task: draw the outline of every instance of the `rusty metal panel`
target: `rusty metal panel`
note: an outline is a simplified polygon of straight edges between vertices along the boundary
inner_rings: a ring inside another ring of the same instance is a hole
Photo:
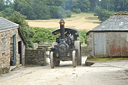
[[[106,33],[101,33],[97,32],[99,33],[94,33],[94,52],[95,56],[105,56],[106,54]]]
[[[115,33],[112,32],[110,33],[108,33],[107,36],[108,43],[107,48],[109,57],[110,56],[128,56],[128,33],[126,32],[113,32]]]

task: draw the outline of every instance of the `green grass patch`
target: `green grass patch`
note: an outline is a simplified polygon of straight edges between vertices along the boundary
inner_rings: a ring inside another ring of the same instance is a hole
[[[115,61],[124,60],[128,60],[128,58],[91,58],[87,60],[94,61]]]
[[[103,22],[94,22],[92,23],[100,24]]]
[[[86,19],[93,20],[98,20],[98,18],[96,17],[89,17]]]
[[[88,45],[86,44],[81,44],[81,47],[86,47]]]

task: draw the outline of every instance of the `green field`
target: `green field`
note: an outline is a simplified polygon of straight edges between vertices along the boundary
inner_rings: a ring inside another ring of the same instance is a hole
[[[98,26],[100,21],[98,19],[96,15],[95,17],[93,13],[83,13],[77,14],[73,13],[71,17],[72,18],[67,18],[63,19],[65,20],[65,27],[74,28],[78,29],[79,30],[90,30],[97,26]],[[30,27],[37,27],[52,28],[57,28],[58,29],[59,27],[59,23],[60,19],[51,19],[49,20],[27,20],[28,23]]]

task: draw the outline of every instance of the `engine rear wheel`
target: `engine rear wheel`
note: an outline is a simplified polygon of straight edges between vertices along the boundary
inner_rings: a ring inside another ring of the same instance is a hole
[[[82,61],[81,63],[82,60],[81,55],[81,45],[80,41],[75,41],[75,48],[77,51],[77,65],[81,65]]]
[[[72,64],[75,69],[76,66],[76,62],[77,64],[76,57],[76,51],[74,51],[76,50],[72,51]]]
[[[51,68],[54,68],[54,61],[53,52],[51,52],[50,55],[50,64]]]
[[[60,64],[60,60],[56,60],[55,62],[55,66],[59,66]]]

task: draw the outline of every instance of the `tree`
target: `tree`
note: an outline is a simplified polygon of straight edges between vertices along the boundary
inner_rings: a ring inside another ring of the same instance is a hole
[[[14,11],[15,10],[11,7],[7,7],[2,11],[5,16],[10,16]]]
[[[79,30],[79,39],[81,42],[85,41],[83,42],[87,43],[86,34],[88,31],[86,30]]]
[[[60,7],[56,6],[50,6],[50,8],[51,18],[59,18],[60,17],[59,14]]]
[[[62,7],[66,10],[72,10],[73,6],[73,1],[71,0],[65,0],[65,2],[63,2],[63,6]]]
[[[58,36],[57,34],[56,36],[52,34],[52,31],[56,29],[46,28],[32,27],[31,28],[33,31],[34,29],[34,36],[33,34],[34,38],[33,36],[32,41],[35,43],[44,42],[48,41],[46,42],[51,42],[55,41]]]
[[[72,11],[76,13],[81,13],[81,10],[77,8],[78,9],[73,9]]]
[[[32,43],[31,39],[33,36],[33,32],[29,27],[26,21],[25,22],[26,17],[22,15],[18,12],[14,12],[9,18],[9,20],[10,20],[18,24],[19,24],[19,28],[24,36],[25,39],[28,45],[28,47],[32,47],[33,46]]]
[[[50,19],[51,18],[49,6],[46,5],[46,1],[44,0],[38,0],[36,1],[34,0],[32,5],[34,13],[36,14],[38,20],[39,19]]]
[[[94,15],[99,17],[97,18],[101,21],[104,21],[108,19],[109,18],[111,18],[109,17],[113,15],[114,14],[109,11],[105,9],[102,9],[98,7],[95,9],[95,14]]]
[[[75,9],[79,9],[83,12],[89,12],[90,10],[90,4],[89,0],[78,0],[74,2],[73,8]]]
[[[32,3],[29,3],[33,1],[31,0],[27,1],[29,0],[21,0],[23,1],[19,0],[15,0],[14,9],[24,15],[27,16],[27,19],[36,19],[37,17],[33,10],[32,5],[31,7]]]
[[[114,5],[114,10],[117,11],[128,11],[127,7],[128,9],[128,0],[115,0],[113,1]]]
[[[4,16],[0,11],[0,17],[4,17]]]
[[[13,1],[11,0],[4,0],[5,5],[9,5],[13,3]]]
[[[4,4],[4,0],[0,0],[0,11],[4,10],[5,6]]]
[[[95,7],[99,6],[99,0],[89,0],[90,4],[90,10],[93,11],[94,11]]]
[[[109,18],[111,18],[109,17],[113,15],[113,14],[107,10],[103,9],[105,10],[102,10],[101,14],[98,16],[99,20],[104,21],[108,19]]]

